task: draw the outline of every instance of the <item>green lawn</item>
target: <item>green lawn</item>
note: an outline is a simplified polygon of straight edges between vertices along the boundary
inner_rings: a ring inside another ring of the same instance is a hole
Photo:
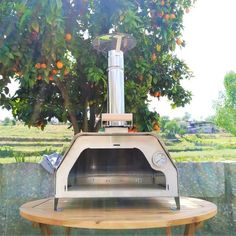
[[[42,159],[42,154],[49,154],[56,152],[63,154],[68,147],[70,142],[73,137],[73,131],[65,125],[49,125],[42,131],[36,128],[29,128],[21,124],[13,126],[6,126],[0,125],[0,163],[8,163],[24,161],[38,162]],[[173,141],[166,139],[164,141],[173,159],[177,161],[213,161],[236,160],[236,137],[234,137],[229,134],[223,133],[219,134],[211,135],[203,134],[199,135],[186,135],[178,140]]]
[[[220,149],[222,150],[215,149],[217,150],[199,151],[186,151],[174,152],[170,152],[172,157],[177,161],[193,161],[197,162],[202,161],[200,162],[211,161],[217,161],[232,160],[236,160],[236,149]]]
[[[39,129],[34,127],[28,128],[28,126],[25,126],[21,124],[18,124],[14,126],[6,126],[0,125],[0,140],[24,138],[25,139],[35,139],[39,140],[50,139],[70,140],[73,135],[73,133],[72,129],[68,129],[66,125],[49,125],[45,127],[44,132]]]
[[[10,163],[18,161],[18,162],[22,161],[39,162],[42,158],[42,154],[50,154],[56,152],[63,154],[68,147],[70,142],[73,137],[73,132],[70,128],[69,130],[66,125],[48,125],[44,131],[34,127],[30,128],[21,124],[14,126],[6,126],[0,125],[0,163]]]
[[[222,133],[220,134],[204,134],[190,135],[186,135],[180,139],[178,143],[172,143],[167,140],[166,141],[168,149],[172,157],[177,161],[217,161],[232,160],[236,160],[236,137],[226,133]]]

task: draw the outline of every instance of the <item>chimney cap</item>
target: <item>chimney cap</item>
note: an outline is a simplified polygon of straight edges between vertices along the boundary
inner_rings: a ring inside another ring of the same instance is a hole
[[[134,37],[132,35],[120,33],[113,33],[111,34],[107,34],[99,36],[94,39],[92,43],[94,48],[98,51],[101,52],[107,52],[113,50],[121,51],[125,53],[126,51],[130,50],[136,46],[136,41]]]

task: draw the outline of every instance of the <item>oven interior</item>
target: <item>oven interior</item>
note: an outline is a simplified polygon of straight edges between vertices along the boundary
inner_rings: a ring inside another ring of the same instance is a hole
[[[145,188],[166,189],[166,179],[164,173],[153,169],[142,152],[136,148],[112,148],[96,149],[88,148],[81,152],[69,173],[67,181],[67,187],[68,191],[73,191],[79,188],[89,187],[92,188],[112,187],[121,188],[125,187],[134,188],[140,187]]]

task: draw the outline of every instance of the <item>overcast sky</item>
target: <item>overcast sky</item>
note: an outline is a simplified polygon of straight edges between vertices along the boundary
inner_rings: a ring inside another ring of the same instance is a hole
[[[218,97],[219,91],[224,89],[223,82],[225,74],[233,69],[236,73],[236,20],[235,16],[236,4],[236,0],[226,0],[222,1],[218,0],[197,0],[195,7],[191,9],[190,13],[185,15],[184,22],[185,27],[183,37],[186,42],[186,47],[178,52],[179,57],[183,58],[193,72],[195,77],[189,81],[184,83],[185,87],[192,91],[193,97],[191,104],[187,105],[183,108],[172,109],[166,99],[162,99],[159,103],[156,98],[152,103],[151,107],[157,110],[162,115],[168,115],[172,117],[179,117],[183,116],[185,112],[189,112],[193,118],[200,119],[214,114],[213,103]]]
[[[197,0],[194,7],[190,11],[190,13],[185,15],[184,22],[185,30],[184,28],[183,38],[186,42],[186,47],[178,51],[178,56],[185,60],[185,61],[193,72],[195,77],[189,81],[184,82],[185,88],[192,91],[193,97],[191,104],[187,105],[183,108],[172,109],[165,98],[161,98],[160,103],[155,98],[151,104],[151,108],[156,110],[162,115],[167,115],[171,117],[179,117],[183,116],[185,112],[189,112],[193,118],[200,119],[214,114],[213,103],[218,97],[219,91],[224,89],[223,84],[224,75],[228,72],[232,70],[236,71],[236,20],[235,16],[236,4],[236,0]],[[0,119],[4,119],[5,117],[10,115],[10,113],[0,110]]]

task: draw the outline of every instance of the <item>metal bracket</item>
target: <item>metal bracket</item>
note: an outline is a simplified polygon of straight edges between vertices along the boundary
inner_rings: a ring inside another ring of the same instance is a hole
[[[110,125],[112,121],[123,122],[129,122],[129,124],[126,123],[126,126],[131,127],[133,126],[133,114],[131,113],[118,114],[108,113],[103,113],[101,117],[101,126],[103,127],[112,126]]]

